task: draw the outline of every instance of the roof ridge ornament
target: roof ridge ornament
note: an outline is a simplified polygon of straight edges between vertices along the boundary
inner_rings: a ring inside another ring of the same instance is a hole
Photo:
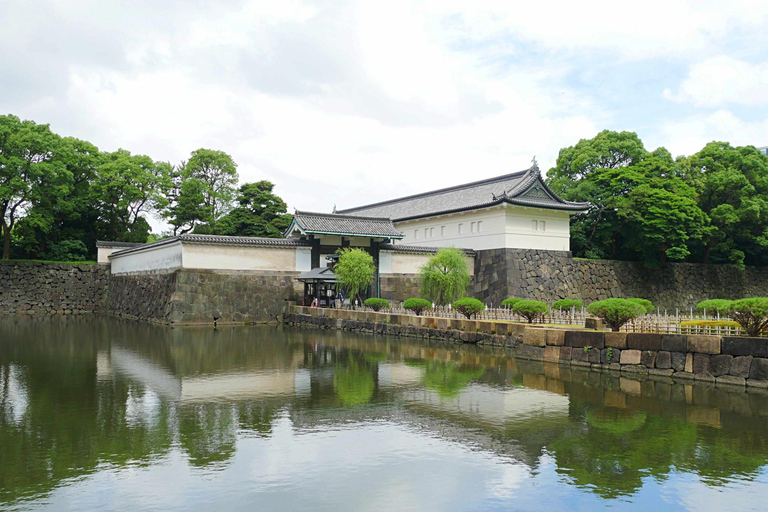
[[[532,167],[530,168],[531,172],[535,174],[540,175],[540,171],[537,160],[535,154],[532,159]]]

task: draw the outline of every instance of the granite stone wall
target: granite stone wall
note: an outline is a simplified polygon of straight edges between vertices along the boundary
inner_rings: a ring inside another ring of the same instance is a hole
[[[473,291],[475,296],[485,301],[497,304],[506,297],[530,298],[550,302],[563,298],[575,298],[588,302],[613,297],[640,297],[650,299],[660,308],[692,307],[702,300],[713,298],[733,299],[756,296],[768,296],[768,268],[748,267],[742,270],[734,266],[672,263],[657,269],[646,269],[641,263],[603,260],[584,260],[572,258],[568,252],[533,250],[500,249],[478,252],[476,266],[480,268]]]
[[[172,325],[216,324],[263,322],[278,321],[293,290],[299,291],[300,284],[295,280],[298,272],[229,272],[182,269],[169,273],[126,275],[112,276],[108,304],[110,315]]]
[[[400,302],[413,297],[419,297],[419,278],[414,274],[382,274],[380,277],[381,297],[388,300]]]
[[[0,266],[0,315],[15,314],[38,315],[72,315],[100,312],[105,302],[108,277],[108,269],[97,265],[29,262],[15,262],[1,261]]]

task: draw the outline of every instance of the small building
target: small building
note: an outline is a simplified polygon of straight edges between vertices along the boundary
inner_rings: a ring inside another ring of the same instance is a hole
[[[566,201],[557,196],[545,183],[536,163],[528,170],[434,191],[342,210],[336,213],[348,216],[372,216],[391,219],[395,228],[403,233],[402,243],[417,246],[437,247],[452,246],[475,250],[504,249],[530,249],[564,251],[570,251],[570,216],[587,211],[591,204]]]

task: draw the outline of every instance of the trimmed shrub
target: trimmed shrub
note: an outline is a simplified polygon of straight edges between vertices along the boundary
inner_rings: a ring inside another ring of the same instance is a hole
[[[511,309],[516,303],[525,299],[519,298],[508,298],[502,301],[502,307],[506,307]]]
[[[459,299],[452,304],[453,309],[461,313],[468,319],[485,309],[485,305],[478,299],[467,297]]]
[[[697,320],[693,321],[684,321],[680,323],[681,327],[740,327],[740,324],[738,322],[730,320]]]
[[[746,332],[748,336],[755,337],[760,335],[768,330],[768,298],[763,297],[759,298],[749,298],[733,301],[727,311],[728,315],[741,325]]]
[[[605,300],[594,302],[587,306],[587,311],[592,314],[602,319],[614,332],[618,332],[621,327],[629,321],[645,313],[646,309],[634,299],[630,299],[611,298]]]
[[[645,299],[641,298],[629,298],[631,299],[626,299],[634,302],[642,306],[644,310],[644,314],[648,314],[653,313],[656,309],[650,300]]]
[[[721,299],[709,299],[701,302],[696,306],[697,310],[702,311],[706,310],[709,314],[709,312],[716,314],[727,314],[728,309],[731,305],[733,301],[729,300]]]
[[[533,300],[520,300],[513,305],[512,311],[527,319],[528,323],[533,323],[534,320],[544,316],[549,313],[549,307],[544,302]]]
[[[420,298],[410,298],[405,300],[403,304],[403,308],[410,311],[413,311],[415,315],[420,316],[423,311],[432,309],[432,304],[430,301]]]
[[[579,309],[583,307],[583,303],[581,300],[571,299],[562,299],[555,302],[552,307],[553,309],[568,310],[575,308]]]
[[[372,309],[377,312],[382,309],[389,308],[389,303],[387,300],[379,298],[369,298],[364,301],[364,305]]]

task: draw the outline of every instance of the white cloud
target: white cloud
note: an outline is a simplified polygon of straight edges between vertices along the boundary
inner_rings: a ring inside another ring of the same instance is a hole
[[[737,146],[749,145],[762,146],[768,144],[768,119],[752,122],[743,121],[728,110],[720,110],[708,115],[697,115],[664,124],[660,128],[658,136],[654,137],[659,139],[658,145],[665,145],[673,155],[689,155],[698,151],[711,141],[725,141]]]
[[[768,96],[765,91],[768,83],[768,62],[753,64],[727,56],[721,55],[700,62],[691,67],[687,76],[680,86],[678,92],[674,93],[669,89],[664,90],[664,97],[680,103],[689,102],[701,107],[719,107],[731,104],[750,106],[759,106],[768,105]]]

